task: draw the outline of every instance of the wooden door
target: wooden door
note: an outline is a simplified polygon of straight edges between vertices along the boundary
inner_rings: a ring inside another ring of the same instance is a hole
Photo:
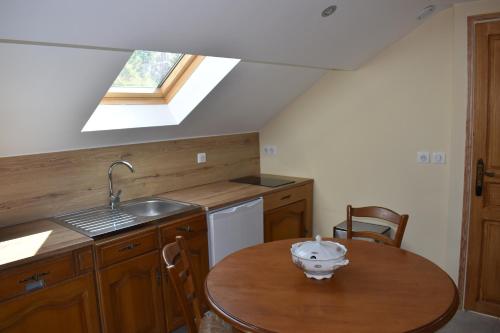
[[[201,306],[203,310],[208,310],[204,292],[204,283],[209,271],[208,256],[208,238],[205,214],[197,217],[190,219],[183,223],[169,226],[162,230],[162,236],[165,245],[174,241],[176,235],[182,235],[187,241],[190,252],[190,257],[194,279],[202,301]],[[165,270],[164,274],[165,278],[164,289],[166,320],[167,318],[167,330],[170,332],[185,324],[182,312],[178,303],[176,295]]]
[[[99,332],[99,322],[93,274],[87,274],[78,278],[44,289],[20,296],[0,304],[0,333],[24,333],[28,332],[47,333],[63,332],[82,333]]]
[[[473,61],[473,130],[472,153],[473,187],[471,195],[471,211],[469,232],[468,257],[466,281],[465,308],[493,315],[500,316],[500,21],[475,24],[475,45]]]
[[[305,237],[306,231],[305,223],[306,203],[305,199],[297,202],[268,211],[264,215],[264,241],[267,242],[285,239]]]
[[[144,333],[163,332],[164,326],[161,289],[160,259],[157,250],[114,265],[99,271],[101,311],[104,332],[115,333]]]

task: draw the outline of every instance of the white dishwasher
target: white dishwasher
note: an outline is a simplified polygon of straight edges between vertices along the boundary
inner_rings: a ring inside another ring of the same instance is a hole
[[[209,254],[209,262],[210,268],[226,256],[240,249],[258,244],[263,243],[263,199],[259,198],[255,200],[238,203],[234,205],[207,212],[208,230]]]

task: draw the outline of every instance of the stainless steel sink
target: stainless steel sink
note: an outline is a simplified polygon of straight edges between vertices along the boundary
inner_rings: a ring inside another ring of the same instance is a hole
[[[200,207],[195,205],[164,199],[152,197],[137,199],[123,203],[114,209],[110,207],[99,207],[63,214],[55,217],[55,221],[93,238],[99,237],[106,234],[114,233],[120,230],[127,229],[142,224],[181,213],[193,210],[200,209]]]
[[[124,203],[119,207],[119,209],[129,214],[140,217],[154,217],[161,216],[180,211],[190,206],[190,205],[179,202],[166,200],[162,199],[153,198],[147,200]]]

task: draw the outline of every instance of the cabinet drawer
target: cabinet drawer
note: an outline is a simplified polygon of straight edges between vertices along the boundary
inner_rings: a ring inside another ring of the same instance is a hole
[[[44,333],[96,333],[100,332],[98,311],[93,274],[89,273],[58,284],[54,286],[0,303],[0,333],[25,333],[29,332]]]
[[[104,267],[145,253],[157,249],[157,238],[156,229],[150,230],[135,234],[101,242],[96,245],[97,261],[99,267]]]
[[[77,273],[73,253],[70,252],[64,255],[38,261],[9,269],[0,273],[0,300],[3,300],[32,291],[53,285],[57,283],[74,277]]]
[[[311,185],[304,185],[272,193],[264,196],[264,210],[266,211],[286,205],[295,202],[302,200],[307,199],[311,190]]]
[[[201,233],[207,234],[207,229],[206,218],[205,214],[201,214],[186,219],[178,222],[174,222],[161,227],[160,232],[163,245],[171,243],[175,241],[175,237],[179,235],[183,237],[188,240],[199,235]]]

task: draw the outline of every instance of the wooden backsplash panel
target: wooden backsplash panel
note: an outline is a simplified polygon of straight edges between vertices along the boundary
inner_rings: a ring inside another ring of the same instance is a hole
[[[179,140],[111,147],[32,155],[0,158],[0,225],[3,226],[41,218],[49,217],[59,213],[107,204],[108,187],[107,172],[109,166],[113,161],[123,159],[132,163],[136,172],[131,174],[125,166],[115,166],[113,174],[115,190],[123,189],[122,200],[158,194],[178,189],[260,173],[259,142],[258,133]],[[207,152],[207,163],[201,164],[196,163],[197,152]]]

